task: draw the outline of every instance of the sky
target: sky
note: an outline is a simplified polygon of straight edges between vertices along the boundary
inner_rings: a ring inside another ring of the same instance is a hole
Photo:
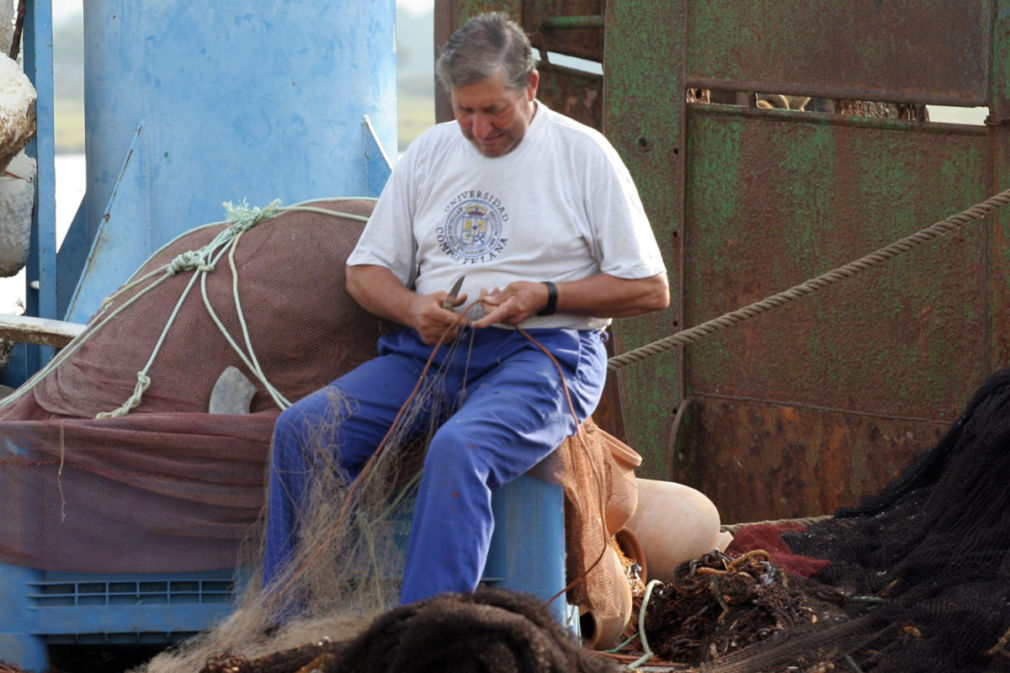
[[[52,0],[52,11],[54,21],[73,15],[74,13],[82,11],[82,4],[83,0]],[[420,14],[432,8],[434,4],[434,0],[396,0],[397,6],[414,14]]]

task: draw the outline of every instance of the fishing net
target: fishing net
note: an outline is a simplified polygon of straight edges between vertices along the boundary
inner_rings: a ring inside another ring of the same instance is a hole
[[[91,319],[85,333],[60,352],[50,365],[4,401],[0,411],[0,492],[0,560],[40,570],[91,572],[185,572],[234,567],[240,543],[259,516],[263,500],[264,472],[272,427],[283,400],[303,396],[373,355],[381,325],[346,295],[343,263],[373,206],[372,200],[328,200],[268,213],[235,209],[237,220],[208,225],[182,235],[155,254]],[[211,414],[208,410],[214,384],[227,366],[237,367],[256,386],[246,414]]]
[[[440,391],[444,373],[433,368],[422,373],[414,395],[356,481],[346,484],[333,462],[334,448],[321,440],[309,448],[316,466],[309,475],[309,501],[304,507],[293,558],[270,588],[249,585],[238,608],[225,622],[150,661],[145,670],[154,673],[197,670],[209,660],[207,671],[297,671],[308,662],[317,670],[608,671],[611,664],[594,658],[577,646],[571,631],[562,631],[540,600],[482,587],[475,597],[446,596],[414,606],[397,607],[407,536],[427,438],[452,413]],[[597,562],[608,539],[602,517],[617,471],[606,445],[614,439],[589,421],[559,448],[559,460],[545,466],[549,478],[559,480],[565,489],[569,547],[568,572],[573,589],[568,599],[606,619],[620,612],[616,585],[626,578]],[[355,408],[352,401],[332,392],[335,424]],[[429,419],[428,432],[417,440],[414,430],[422,413]],[[458,338],[440,347],[451,349],[467,348],[467,340]],[[250,566],[262,555],[258,545],[251,545]],[[335,436],[326,431],[310,433],[310,437]],[[456,659],[457,667],[435,666]],[[556,600],[567,600],[561,586]]]
[[[93,316],[84,332],[0,406],[0,431],[5,439],[0,459],[0,560],[39,570],[94,573],[176,573],[234,569],[240,596],[236,609],[220,625],[156,657],[145,668],[151,671],[195,671],[216,656],[260,657],[315,642],[345,642],[397,604],[410,518],[426,441],[416,438],[417,414],[425,413],[429,434],[453,412],[440,395],[441,371],[429,370],[359,480],[348,485],[333,462],[338,449],[323,439],[337,434],[322,427],[307,427],[313,464],[294,557],[267,592],[260,587],[266,466],[274,422],[280,410],[375,355],[375,341],[388,326],[361,309],[345,291],[344,266],[374,202],[340,199],[261,209],[228,205],[228,221],[193,229],[156,252]],[[606,445],[615,440],[590,422],[559,453],[568,522],[576,541],[567,567],[579,605],[605,617],[621,610],[611,595],[622,578],[597,562],[609,539],[601,521],[616,469]],[[244,409],[213,413],[221,382],[237,370],[248,386]],[[334,425],[355,411],[355,403],[331,389]],[[454,623],[487,611],[459,598],[463,607],[446,607]],[[439,348],[466,349],[467,340],[457,338]],[[544,640],[526,626],[520,639]],[[547,648],[546,659],[572,655]],[[511,625],[515,617],[501,617],[494,624]]]
[[[541,603],[529,597],[495,588],[481,587],[472,595],[446,594],[413,604],[396,608],[382,615],[352,641],[323,640],[251,659],[240,655],[218,655],[206,663],[199,673],[251,673],[297,671],[376,673],[438,671],[475,672],[508,671],[512,673],[602,673],[618,670],[617,665],[580,648],[553,618]]]
[[[887,673],[982,672],[1010,670],[1010,491],[1005,484],[1010,456],[1010,371],[1005,369],[985,382],[941,441],[880,492],[811,525],[786,522],[742,527],[726,555],[716,552],[680,565],[672,581],[649,586],[643,616],[645,640],[625,648],[624,662],[648,651],[649,663],[719,673],[818,671],[839,671]]]

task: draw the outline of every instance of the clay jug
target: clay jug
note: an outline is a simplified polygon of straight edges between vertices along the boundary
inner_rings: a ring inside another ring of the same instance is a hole
[[[669,582],[679,563],[699,557],[715,549],[724,551],[732,539],[731,534],[720,532],[720,517],[712,501],[696,489],[674,482],[637,478],[638,507],[625,526],[636,536],[647,561],[650,578]]]

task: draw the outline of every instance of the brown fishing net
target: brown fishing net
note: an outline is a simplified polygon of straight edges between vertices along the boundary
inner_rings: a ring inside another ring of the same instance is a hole
[[[95,572],[179,572],[234,567],[239,544],[259,515],[263,500],[265,459],[278,406],[266,382],[283,398],[296,400],[373,355],[380,324],[346,295],[343,261],[355,243],[374,202],[367,200],[330,200],[283,211],[242,228],[198,262],[189,258],[236,224],[228,222],[205,226],[183,235],[156,253],[89,323],[87,332],[56,356],[53,363],[0,406],[0,432],[4,438],[0,474],[0,560],[38,569]],[[208,414],[211,390],[227,366],[238,367],[256,386],[249,415]],[[141,371],[150,382],[133,411],[126,416],[96,419],[96,415],[120,408],[134,394]]]
[[[472,595],[446,594],[407,606],[398,607],[376,618],[366,630],[351,640],[338,642],[326,639],[252,659],[243,656],[219,655],[207,662],[199,673],[293,673],[300,671],[375,673],[447,672],[574,673],[604,673],[618,670],[617,665],[580,648],[567,632],[563,631],[543,605],[530,597],[493,588],[481,587]]]

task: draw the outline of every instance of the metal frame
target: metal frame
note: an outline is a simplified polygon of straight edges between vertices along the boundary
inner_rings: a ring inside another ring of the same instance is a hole
[[[488,8],[510,11],[536,39],[550,26],[551,50],[565,52],[563,25],[594,31],[603,56],[601,128],[618,149],[637,182],[669,269],[674,304],[668,311],[614,323],[615,350],[625,352],[756,301],[864,255],[1005,189],[1010,152],[1005,131],[1010,73],[1009,3],[1005,0],[812,3],[802,0],[606,1],[602,29],[586,19],[587,2],[524,0],[490,3],[446,0],[435,5],[442,39],[469,14]],[[824,514],[878,490],[919,452],[936,441],[987,374],[1010,363],[1010,261],[1006,213],[839,287],[712,336],[705,341],[623,369],[609,383],[620,391],[599,423],[625,439],[645,457],[640,475],[684,481],[710,495],[728,522]],[[688,103],[688,88],[723,89],[744,102],[762,92],[909,105],[919,116],[910,120],[758,109],[750,105]],[[920,115],[926,104],[988,105],[991,113],[985,128],[928,123]],[[541,90],[555,100],[579,96],[578,86],[545,72]],[[573,38],[572,53],[588,43]]]

